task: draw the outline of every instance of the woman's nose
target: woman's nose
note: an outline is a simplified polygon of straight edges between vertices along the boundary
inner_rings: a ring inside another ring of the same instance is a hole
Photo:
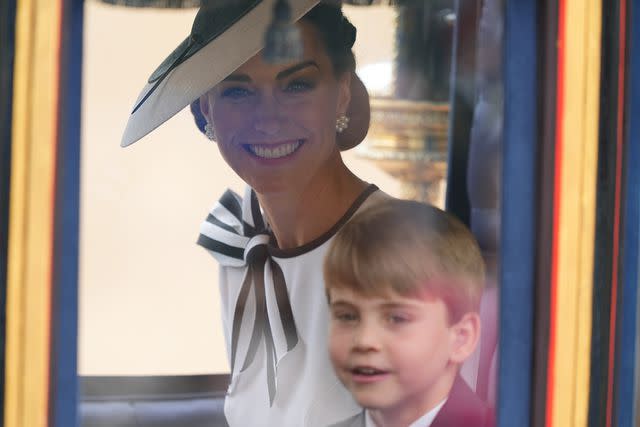
[[[281,126],[280,119],[276,117],[260,117],[255,119],[254,124],[254,128],[261,133],[268,135],[276,135],[280,132]]]
[[[273,95],[262,95],[257,103],[254,113],[254,128],[261,133],[268,135],[275,135],[279,133],[282,126],[282,122],[283,118],[276,99]]]

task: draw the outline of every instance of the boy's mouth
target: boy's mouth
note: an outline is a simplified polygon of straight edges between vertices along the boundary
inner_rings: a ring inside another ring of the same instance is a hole
[[[364,366],[362,367],[356,367],[351,369],[351,372],[356,375],[361,375],[370,376],[384,374],[388,372],[383,370],[382,370],[372,367],[368,367]]]
[[[351,376],[352,381],[356,384],[365,384],[374,383],[382,380],[387,377],[390,371],[381,369],[375,367],[369,366],[357,366],[349,369]]]

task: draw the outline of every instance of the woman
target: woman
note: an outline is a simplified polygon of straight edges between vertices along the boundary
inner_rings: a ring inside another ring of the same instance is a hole
[[[224,329],[233,377],[225,401],[225,414],[231,426],[326,426],[355,414],[360,410],[332,372],[326,348],[328,317],[322,277],[322,262],[328,243],[337,230],[359,209],[388,197],[350,172],[343,162],[338,144],[351,146],[360,141],[366,132],[358,129],[346,134],[353,85],[361,85],[354,74],[355,64],[351,48],[355,39],[355,29],[336,6],[320,4],[304,15],[297,24],[302,38],[303,54],[301,59],[281,64],[266,63],[261,53],[250,55],[229,73],[213,71],[221,76],[199,98],[200,111],[206,122],[206,135],[216,142],[224,159],[249,186],[243,198],[231,192],[225,193],[202,226],[198,243],[208,249],[221,264],[220,284]],[[167,83],[153,81],[169,79],[179,70],[181,58],[190,54],[189,43],[194,39],[193,34],[152,77],[134,111],[161,106],[162,114],[176,109],[162,104],[171,97],[152,94],[157,89],[175,95],[178,91],[166,90]],[[136,120],[127,127],[137,136],[125,135],[123,146],[146,132]],[[301,16],[315,1],[292,2],[295,16]],[[203,25],[207,11],[200,10],[193,29]],[[210,52],[208,60],[220,59]],[[338,143],[337,134],[345,138]]]

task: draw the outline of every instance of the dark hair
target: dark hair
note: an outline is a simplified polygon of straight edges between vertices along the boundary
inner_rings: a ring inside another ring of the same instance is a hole
[[[333,65],[334,73],[337,75],[355,70],[355,57],[352,50],[353,45],[356,39],[356,29],[343,14],[339,5],[329,4],[324,2],[320,2],[307,13],[302,19],[312,24],[317,30],[322,40]]]

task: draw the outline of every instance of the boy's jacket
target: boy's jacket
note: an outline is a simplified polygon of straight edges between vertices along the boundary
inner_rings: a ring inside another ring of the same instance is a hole
[[[465,381],[458,375],[455,380],[448,398],[432,423],[429,427],[495,427],[495,422],[494,413],[469,387]],[[362,412],[350,418],[335,424],[329,427],[365,427],[365,421],[364,410]]]

